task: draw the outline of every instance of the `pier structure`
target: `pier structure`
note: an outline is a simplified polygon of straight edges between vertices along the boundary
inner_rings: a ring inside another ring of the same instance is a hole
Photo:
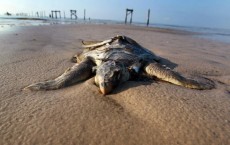
[[[72,20],[74,15],[75,19],[79,18],[77,16],[77,10],[70,10],[70,15]]]
[[[51,13],[51,18],[54,18],[58,19],[58,14],[60,19],[61,17],[61,11],[57,10],[52,10]],[[55,17],[54,16],[55,14]]]
[[[127,23],[127,19],[128,15],[132,14],[131,15],[130,20],[130,25],[132,23],[133,9],[126,9],[126,14],[125,21],[125,25]]]

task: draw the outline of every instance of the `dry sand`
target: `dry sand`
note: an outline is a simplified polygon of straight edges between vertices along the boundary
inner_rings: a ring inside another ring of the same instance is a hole
[[[73,145],[102,145],[156,145],[163,144],[172,145],[176,144],[185,145],[226,145],[230,144],[230,45],[222,43],[194,38],[189,34],[165,30],[132,26],[94,25],[54,25],[52,26],[36,26],[22,27],[18,30],[10,31],[0,35],[0,145]],[[52,91],[27,92],[21,91],[22,88],[32,83],[52,78],[64,72],[66,68],[74,65],[69,61],[75,53],[80,52],[81,39],[90,40],[103,40],[118,34],[121,35],[126,35],[134,39],[145,47],[153,51],[158,55],[166,59],[170,60],[170,67],[186,76],[196,76],[209,78],[215,82],[216,88],[211,90],[193,90],[173,85],[168,83],[152,81],[142,82],[129,81],[116,89],[113,94],[107,96],[103,96],[99,93],[97,88],[88,81],[63,89]]]

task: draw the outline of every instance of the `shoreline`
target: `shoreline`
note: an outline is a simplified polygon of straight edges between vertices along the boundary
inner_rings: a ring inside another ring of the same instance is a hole
[[[227,29],[213,28],[198,27],[186,26],[169,25],[161,24],[152,24],[148,27],[143,23],[138,22],[134,23],[131,25],[127,24],[127,26],[131,26],[131,27],[135,26],[145,28],[152,28],[156,30],[154,31],[165,32],[170,31],[176,33],[181,33],[194,35],[194,37],[202,38],[214,41],[222,42],[226,43],[230,43],[230,30]],[[121,21],[103,20],[95,19],[89,20],[91,21],[80,19],[76,20],[72,20],[68,18],[66,19],[53,19],[46,17],[47,18],[27,17],[0,17],[0,19],[13,20],[15,21],[11,23],[0,23],[0,32],[1,30],[2,32],[1,27],[6,27],[11,26],[9,27],[16,26],[30,26],[51,25],[59,25],[57,24],[64,25],[70,25],[77,24],[75,25],[84,24],[94,24],[99,25],[97,24],[106,25],[126,25]]]
[[[128,145],[139,144],[191,145],[198,144],[202,145],[211,144],[230,144],[230,136],[229,132],[230,128],[230,63],[230,45],[228,44],[192,37],[192,35],[182,34],[177,34],[173,31],[163,31],[158,29],[146,28],[135,26],[111,25],[79,24],[73,25],[29,26],[23,27],[15,31],[9,31],[1,35],[0,40],[1,45],[0,48],[0,78],[1,82],[0,87],[0,144],[8,145],[15,144],[40,144],[44,145],[53,144],[57,145],[70,144],[78,144],[82,145],[87,144],[124,144]],[[210,90],[196,90],[184,88],[156,80],[144,82],[140,81],[128,81],[117,88],[111,95],[103,96],[98,92],[98,88],[93,85],[90,80],[68,87],[59,90],[49,91],[27,92],[22,91],[22,88],[32,83],[50,79],[62,74],[67,68],[73,66],[70,60],[73,55],[81,51],[81,40],[104,40],[116,35],[126,35],[132,38],[145,47],[164,59],[168,60],[167,64],[175,70],[185,76],[211,79],[215,84],[217,88]]]

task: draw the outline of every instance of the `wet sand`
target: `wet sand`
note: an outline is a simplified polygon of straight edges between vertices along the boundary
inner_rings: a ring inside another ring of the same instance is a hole
[[[225,145],[230,144],[230,45],[226,44],[192,37],[190,33],[179,32],[175,31],[132,26],[98,25],[55,25],[51,26],[36,26],[20,27],[20,29],[8,32],[0,35],[0,131],[0,145],[17,145],[21,144],[26,145],[68,145],[86,145],[90,144],[95,145],[134,145],[138,144],[145,145],[158,145],[160,144],[171,145],[177,144],[182,145]],[[92,84],[90,80],[62,89],[53,91],[47,91],[29,92],[21,91],[22,88],[32,83],[53,78],[63,73],[67,68],[72,66],[73,64],[70,60],[73,55],[81,51],[81,40],[103,40],[111,37],[115,35],[127,35],[135,40],[158,55],[166,59],[169,66],[175,70],[186,76],[195,77],[204,77],[213,80],[217,88],[210,90],[193,90],[158,81],[129,81],[120,86],[110,95],[104,96],[99,93],[97,88]]]

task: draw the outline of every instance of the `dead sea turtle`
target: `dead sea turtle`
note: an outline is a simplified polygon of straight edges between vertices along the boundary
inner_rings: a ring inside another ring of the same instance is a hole
[[[25,88],[31,90],[52,90],[62,88],[87,79],[94,75],[95,75],[95,83],[99,88],[100,92],[105,95],[109,93],[116,87],[120,84],[133,78],[144,74],[148,76],[153,76],[161,80],[172,83],[177,85],[182,86],[193,89],[210,89],[214,87],[214,85],[209,83],[203,83],[190,79],[184,77],[178,73],[173,71],[166,67],[161,65],[160,61],[160,57],[157,56],[152,52],[143,47],[132,39],[126,36],[116,36],[112,38],[104,41],[83,41],[83,52],[79,54],[74,56],[73,59],[77,63],[72,67],[66,70],[63,74],[56,78],[52,80],[45,81],[32,84]]]

